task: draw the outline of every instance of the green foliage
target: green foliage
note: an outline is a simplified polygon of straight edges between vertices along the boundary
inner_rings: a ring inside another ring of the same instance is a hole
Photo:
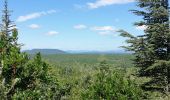
[[[152,79],[149,83],[155,84],[159,85],[156,87],[160,87],[161,86],[157,83],[162,83],[161,89],[162,88],[167,92],[169,92],[169,86],[170,82],[169,79],[170,79],[168,74],[170,69],[167,68],[166,65],[159,62],[165,62],[170,60],[170,38],[169,19],[169,5],[168,0],[138,0],[138,2],[137,6],[143,10],[132,10],[132,12],[138,16],[142,16],[144,20],[139,22],[135,23],[136,26],[143,26],[143,25],[147,28],[144,30],[145,34],[140,36],[135,37],[129,34],[128,32],[124,31],[119,31],[121,32],[121,36],[129,38],[126,42],[130,44],[129,46],[125,46],[124,48],[134,53],[135,57],[134,61],[136,66],[140,68],[139,72],[139,76],[151,77]],[[147,86],[147,83],[143,85]],[[156,68],[159,66],[160,69]],[[167,71],[162,71],[160,70],[165,70]],[[149,88],[153,88],[155,87],[151,87]],[[165,83],[167,84],[162,84]]]
[[[2,100],[5,100],[6,97],[5,92],[4,93],[5,89],[4,86],[2,84],[0,84],[0,97]],[[1,82],[0,82],[1,83]]]
[[[5,100],[9,100],[14,99],[14,100],[27,99],[33,99],[31,100],[40,99],[58,99],[61,97],[60,94],[60,88],[57,82],[57,80],[52,77],[49,73],[49,68],[50,66],[42,60],[41,55],[39,52],[31,61],[26,53],[22,53],[20,50],[21,45],[19,44],[18,43],[18,33],[17,29],[13,28],[13,26],[9,18],[10,15],[8,9],[7,1],[5,0],[5,3],[3,12],[4,14],[2,18],[2,25],[0,37],[0,98]]]
[[[134,57],[133,55],[129,54],[103,54],[105,55],[97,54],[58,54],[54,55],[42,55],[45,61],[48,61],[49,63],[54,65],[55,66],[60,66],[65,68],[66,67],[71,67],[69,68],[76,66],[74,65],[84,66],[84,65],[88,67],[92,67],[100,62],[100,61],[107,60],[108,65],[109,64],[113,64],[111,65],[120,67],[124,66],[129,67],[135,66],[132,63],[131,59],[135,58]],[[31,56],[33,56],[32,54]],[[121,62],[123,63],[120,63]]]
[[[57,80],[49,74],[49,65],[42,61],[40,53],[36,55],[34,59],[25,63],[21,66],[16,67],[16,73],[15,78],[11,78],[12,75],[9,73],[10,69],[11,68],[7,67],[9,69],[4,68],[3,75],[8,81],[6,81],[5,86],[4,84],[6,91],[1,92],[3,93],[9,98],[13,98],[14,100],[23,99],[44,99],[60,98],[60,87]],[[10,65],[9,63],[8,65]],[[5,76],[9,76],[7,77]],[[9,77],[10,76],[10,79]]]
[[[105,99],[110,100],[114,99],[117,100],[136,100],[147,99],[147,97],[138,85],[139,83],[132,74],[137,70],[130,67],[134,65],[132,65],[129,59],[134,57],[128,54],[120,55],[80,55],[47,55],[42,57],[40,53],[36,54],[35,56],[30,58],[26,53],[21,52],[21,46],[18,42],[18,31],[14,27],[9,18],[10,15],[8,9],[7,0],[5,0],[2,21],[0,36],[0,99],[5,100],[61,100],[65,99],[72,100],[101,100]],[[139,26],[143,25],[147,25],[146,35],[136,37],[123,30],[120,31],[122,36],[130,38],[126,42],[132,44],[128,47],[124,47],[129,51],[133,51],[136,58],[135,61],[137,66],[141,68],[143,72],[155,79],[159,79],[158,82],[160,82],[162,87],[168,91],[169,87],[169,72],[170,68],[169,55],[169,36],[167,28],[168,24],[166,23],[168,19],[167,18],[168,15],[166,9],[158,4],[157,3],[161,1],[148,2],[148,0],[139,0],[139,7],[143,8],[147,8],[147,12],[141,11],[133,10],[134,13],[138,15],[145,16],[147,20],[135,24]],[[51,62],[54,66],[48,65],[44,60]],[[148,15],[150,16],[148,21]],[[97,63],[102,62],[99,64]]]
[[[93,81],[91,83],[87,90],[84,90],[86,91],[82,93],[82,98],[85,100],[93,99],[94,100],[102,100],[104,99],[109,100],[113,99],[118,100],[138,100],[142,99],[142,92],[138,86],[129,79],[125,78],[125,76],[122,71],[116,70],[110,70],[108,64],[104,62],[101,62],[98,73],[93,77],[95,77]]]
[[[169,75],[170,71],[169,73],[170,69],[170,61],[158,60],[160,61],[156,61],[155,64],[146,69],[146,70],[150,75],[151,73],[151,75],[154,79],[150,82],[146,83],[150,85],[151,83],[151,85],[155,85],[156,83],[156,86],[159,86],[165,89],[166,90],[167,89],[168,91],[169,87],[166,85],[169,83],[170,79],[170,73]]]

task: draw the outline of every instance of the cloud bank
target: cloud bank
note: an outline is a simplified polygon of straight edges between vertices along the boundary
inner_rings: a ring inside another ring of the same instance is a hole
[[[124,4],[133,2],[136,0],[96,0],[98,1],[94,2],[87,3],[88,8],[93,9],[99,8],[100,7],[112,5],[117,4]]]

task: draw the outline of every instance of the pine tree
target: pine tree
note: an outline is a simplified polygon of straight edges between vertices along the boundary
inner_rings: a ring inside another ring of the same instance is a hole
[[[15,26],[9,18],[10,16],[10,11],[8,9],[8,4],[7,0],[5,0],[4,9],[2,12],[3,12],[2,20],[0,36],[0,60],[1,60],[0,64],[0,68],[1,72],[0,74],[2,74],[2,71],[5,66],[5,61],[4,61],[7,56],[9,56],[9,53],[11,52],[9,52],[12,45],[13,39],[11,35],[13,32],[14,26]],[[4,80],[5,82],[5,77]]]
[[[167,65],[169,60],[170,60],[170,38],[169,19],[169,7],[168,0],[138,0],[138,4],[137,5],[138,7],[144,9],[142,10],[132,10],[133,13],[139,16],[143,16],[144,20],[139,22],[135,23],[136,26],[144,26],[147,28],[144,30],[145,34],[140,36],[135,37],[127,32],[122,30],[120,31],[122,36],[124,37],[128,37],[129,38],[126,42],[132,45],[125,47],[128,50],[133,52],[135,56],[135,60],[134,61],[136,66],[141,68],[139,72],[141,77],[142,76],[151,77],[152,79],[153,80],[145,84],[145,86],[147,85],[154,86],[153,83],[156,86],[160,87],[159,85],[164,88],[165,92],[168,92],[169,84],[170,84],[169,69]],[[165,71],[163,71],[157,70],[160,68]],[[165,63],[167,64],[162,64],[162,61]]]
[[[0,35],[0,87],[0,97],[2,97],[8,100],[15,99],[22,99],[24,96],[24,99],[28,99],[30,97],[33,99],[37,99],[41,98],[42,99],[46,99],[53,98],[53,96],[58,96],[58,89],[59,87],[55,80],[54,83],[51,77],[48,73],[48,69],[49,65],[45,62],[42,60],[41,55],[40,53],[37,54],[33,60],[30,60],[27,54],[20,51],[21,47],[21,46],[18,42],[18,31],[15,27],[10,19],[10,12],[8,9],[8,4],[7,0],[5,0],[5,3],[3,12],[1,28]],[[1,96],[2,93],[3,96]]]
[[[8,4],[7,0],[5,0],[3,13],[2,18],[1,30],[0,39],[0,74],[0,78],[2,83],[2,87],[4,87],[4,93],[9,100],[14,93],[16,85],[19,81],[18,75],[19,77],[18,70],[19,72],[19,67],[24,65],[28,60],[28,58],[25,54],[20,52],[20,44],[17,43],[18,39],[18,32],[16,28],[15,30],[15,25],[13,23],[10,19],[10,12],[12,12],[8,10]]]

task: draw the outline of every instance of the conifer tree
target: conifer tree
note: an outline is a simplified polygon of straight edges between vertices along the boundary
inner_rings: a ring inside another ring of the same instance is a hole
[[[155,86],[164,88],[165,92],[169,92],[169,87],[170,81],[168,63],[170,59],[170,43],[169,14],[169,7],[168,0],[136,0],[138,1],[137,6],[143,10],[132,10],[133,13],[139,16],[143,16],[143,21],[137,22],[134,24],[137,26],[145,26],[146,28],[144,31],[145,34],[140,36],[135,37],[127,32],[122,30],[120,31],[122,36],[124,37],[128,37],[129,38],[126,42],[132,45],[125,47],[128,50],[133,52],[135,56],[135,60],[134,61],[136,66],[141,68],[140,69],[139,74],[141,76],[151,77],[152,81],[149,82],[144,85],[150,85],[151,87]]]
[[[43,61],[42,61],[40,52],[37,54],[33,60],[30,60],[27,54],[20,51],[21,47],[21,46],[18,42],[18,31],[15,27],[15,26],[10,19],[10,12],[8,9],[8,4],[7,0],[5,0],[4,8],[3,12],[1,28],[0,33],[0,97],[2,97],[6,100],[17,99],[27,99],[30,97],[33,99],[37,99],[41,98],[42,99],[47,99],[55,97],[53,96],[57,97],[59,92],[58,91],[58,85],[55,80],[54,83],[52,79],[50,75],[49,77],[48,70],[48,66],[50,66]]]
[[[2,19],[1,30],[0,34],[1,32],[0,37],[0,61],[1,59],[0,66],[1,72],[0,74],[2,74],[2,71],[5,66],[5,58],[7,58],[9,56],[10,52],[9,52],[13,42],[13,38],[11,34],[14,32],[12,32],[14,28],[14,26],[15,26],[9,18],[10,16],[10,11],[8,9],[8,4],[7,0],[5,0],[4,9],[2,12],[3,12]],[[6,80],[4,77],[4,81]]]
[[[7,98],[8,99],[12,98],[11,97],[14,93],[15,87],[16,85],[19,81],[19,75],[20,67],[25,65],[24,64],[28,61],[28,58],[26,54],[20,52],[20,44],[18,44],[18,32],[14,25],[10,19],[10,11],[8,9],[8,4],[7,0],[5,0],[3,13],[2,18],[1,30],[0,39],[0,74],[0,79],[2,83],[2,87],[4,87],[4,92]]]

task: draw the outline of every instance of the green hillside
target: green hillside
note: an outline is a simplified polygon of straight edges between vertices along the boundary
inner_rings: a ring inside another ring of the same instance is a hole
[[[35,54],[40,52],[40,53],[45,55],[54,54],[65,54],[67,52],[57,49],[31,49],[33,50],[28,50],[22,51],[27,53],[30,54]]]

